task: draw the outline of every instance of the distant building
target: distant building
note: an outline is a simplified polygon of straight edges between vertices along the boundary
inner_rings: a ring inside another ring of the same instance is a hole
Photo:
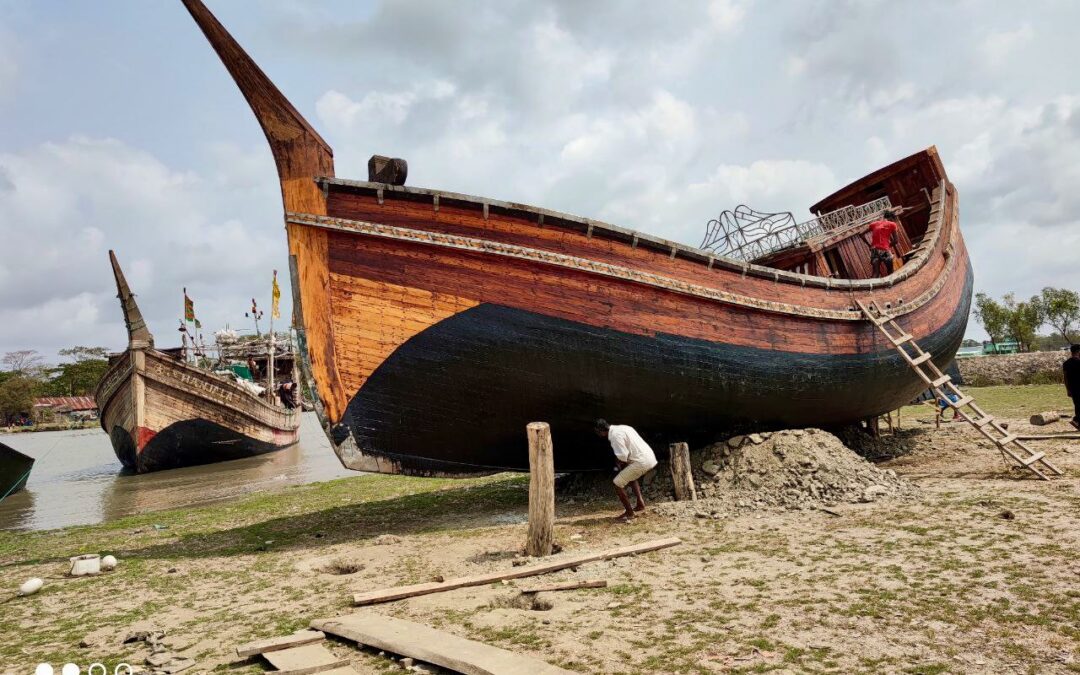
[[[1007,354],[1018,353],[1020,349],[1019,343],[1014,340],[1008,340],[1000,342],[983,341],[983,354]]]
[[[80,397],[44,397],[35,399],[33,407],[33,419],[37,422],[62,421],[62,420],[77,421],[97,419],[98,413],[98,407],[93,397],[87,396]]]

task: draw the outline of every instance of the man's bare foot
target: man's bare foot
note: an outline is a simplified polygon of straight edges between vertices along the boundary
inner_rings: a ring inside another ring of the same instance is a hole
[[[620,521],[627,522],[634,519],[635,515],[633,511],[626,511],[615,518],[616,521]]]
[[[646,507],[643,503],[639,503],[635,506],[634,511],[639,513],[644,512]]]

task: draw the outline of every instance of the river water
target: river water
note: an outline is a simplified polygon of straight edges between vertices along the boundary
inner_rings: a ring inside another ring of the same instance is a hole
[[[0,441],[36,460],[26,488],[0,502],[0,529],[38,530],[104,522],[132,514],[212,503],[252,493],[358,474],[342,467],[321,429],[314,413],[305,413],[302,420],[299,444],[286,449],[251,458],[139,475],[123,475],[107,435],[99,429],[30,433],[0,434]]]

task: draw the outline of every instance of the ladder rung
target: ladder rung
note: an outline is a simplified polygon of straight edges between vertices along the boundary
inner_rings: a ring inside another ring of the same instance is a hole
[[[973,420],[971,423],[977,427],[983,427],[987,425],[994,421],[994,417],[990,415],[986,415],[986,416],[979,419]]]
[[[932,354],[928,352],[925,352],[919,356],[909,360],[909,363],[913,366],[918,366],[932,358]]]
[[[958,409],[972,402],[974,398],[967,396],[965,396],[955,401],[948,399],[948,404],[952,407]]]
[[[1008,444],[1016,440],[1018,436],[1015,434],[1008,434],[1001,438],[996,440],[996,443],[1003,446]]]
[[[951,382],[951,378],[947,373],[938,378],[932,381],[931,386],[934,387],[939,387],[947,383],[947,382]]]
[[[897,346],[904,344],[904,343],[913,341],[913,335],[905,333],[895,338],[889,337],[890,341]]]
[[[1020,461],[1025,466],[1029,467],[1036,462],[1042,460],[1045,456],[1045,452],[1037,452],[1027,458]]]

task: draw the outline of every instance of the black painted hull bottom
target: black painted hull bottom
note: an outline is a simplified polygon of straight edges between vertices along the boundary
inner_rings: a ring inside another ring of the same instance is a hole
[[[136,449],[135,442],[128,431],[116,425],[109,434],[117,457],[127,471],[141,473],[241,459],[279,450],[294,444],[279,445],[257,440],[207,420],[195,419],[175,423],[155,435],[139,453]]]
[[[350,402],[342,422],[330,432],[337,446],[351,435],[362,453],[398,461],[400,472],[421,475],[474,473],[499,470],[529,470],[525,426],[534,420],[551,423],[558,471],[610,470],[613,456],[606,442],[591,431],[595,417],[634,426],[662,454],[672,441],[709,442],[723,432],[752,426],[761,429],[850,424],[909,403],[926,386],[883,338],[875,334],[879,352],[859,355],[814,355],[732,346],[671,335],[632,335],[487,303],[469,309],[432,326],[404,343],[376,370]],[[923,348],[931,351],[939,368],[949,365],[963,337],[970,303],[971,269],[963,299],[950,320],[937,332],[919,339]]]
[[[3,444],[0,444],[0,499],[24,489],[30,473],[35,462],[34,458],[25,455]]]

